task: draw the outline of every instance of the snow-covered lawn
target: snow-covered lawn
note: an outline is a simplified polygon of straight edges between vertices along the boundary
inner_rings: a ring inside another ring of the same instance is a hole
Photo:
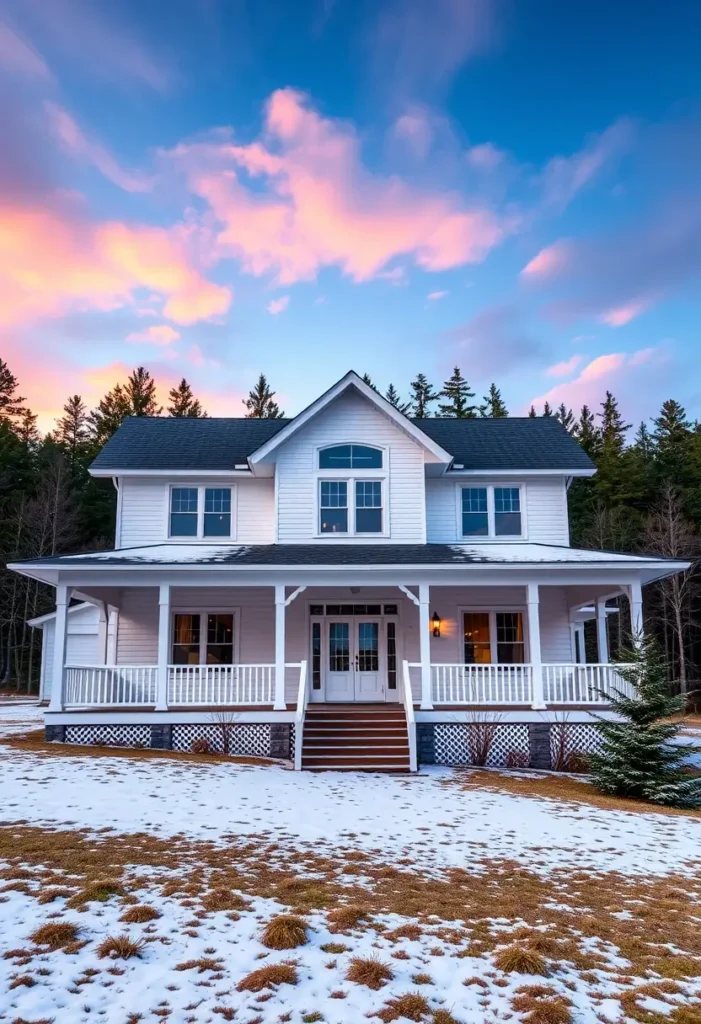
[[[432,769],[414,777],[294,773],[285,767],[189,762],[177,759],[32,752],[0,745],[0,934],[0,1021],[131,1024],[137,1021],[206,1022],[355,1024],[366,1018],[475,1023],[508,1019],[532,1024],[640,1020],[689,1024],[674,1007],[701,1009],[701,871],[701,818],[603,809],[480,788],[447,769]],[[275,915],[300,913],[307,924],[307,944],[279,952],[261,942],[262,929]],[[389,975],[377,991],[346,977],[352,957],[380,959]],[[43,924],[74,923],[77,939],[64,950],[34,945],[29,936]],[[273,965],[292,967],[289,982],[255,992],[246,988],[249,973]],[[0,706],[0,731],[12,732],[36,726],[36,709]],[[122,935],[143,943],[136,956],[116,960],[98,955],[102,940]],[[498,953],[513,946],[536,954],[535,975],[509,971]],[[109,879],[118,890],[100,901],[81,902],[78,894],[94,879]],[[153,907],[159,916],[145,923],[122,921],[132,905]],[[354,924],[344,923],[334,915],[347,904],[365,912]],[[409,992],[424,997],[412,1007],[392,1003]]]

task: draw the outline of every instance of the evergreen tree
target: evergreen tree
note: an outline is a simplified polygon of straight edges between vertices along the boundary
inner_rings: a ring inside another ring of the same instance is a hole
[[[428,381],[427,377],[422,373],[418,373],[414,381],[410,383],[411,399],[411,411],[414,417],[419,418],[426,418],[430,416],[429,406],[437,400],[440,396],[440,392],[434,392],[432,386]]]
[[[529,418],[537,418],[537,413],[533,404],[531,404],[528,415]]]
[[[15,423],[22,418],[25,412],[24,403],[25,399],[17,395],[18,380],[10,370],[8,364],[0,357],[0,421]]]
[[[42,439],[37,426],[37,415],[33,413],[29,409],[25,409],[20,419],[15,428],[20,439],[27,447],[36,449]]]
[[[554,415],[560,421],[570,434],[574,432],[576,424],[573,411],[567,407],[563,402],[556,411]]]
[[[284,418],[284,413],[280,411],[278,404],[274,400],[275,392],[271,391],[265,375],[261,373],[255,387],[250,391],[247,399],[242,400],[247,409],[246,418],[265,418],[275,419]]]
[[[129,410],[127,415],[136,417],[143,416],[153,417],[158,416],[162,413],[163,409],[158,405],[156,397],[156,384],[149,371],[142,367],[138,367],[128,378],[124,390]]]
[[[488,394],[483,399],[484,404],[480,408],[480,415],[484,417],[495,418],[505,418],[509,416],[505,403],[502,398],[500,390],[495,383],[491,383]]]
[[[590,458],[595,459],[599,451],[601,443],[600,431],[596,425],[594,414],[586,404],[583,405],[574,431],[574,435]]]
[[[448,400],[438,406],[441,416],[457,418],[477,418],[477,407],[469,402],[475,397],[474,392],[470,390],[469,384],[462,376],[460,369],[456,366],[451,377],[444,382],[443,389],[441,396]]]
[[[689,483],[691,456],[694,440],[694,435],[684,407],[675,400],[666,400],[663,404],[659,415],[655,418],[652,439],[656,453],[656,470],[658,478],[662,483],[682,487]]]
[[[547,399],[544,403],[543,412],[543,417],[552,417],[553,415],[552,409]]]
[[[81,456],[85,454],[90,442],[89,416],[85,404],[80,395],[72,395],[63,406],[64,415],[57,422],[54,438],[56,444],[65,452],[69,465],[74,466]]]
[[[96,447],[101,447],[113,434],[130,413],[130,403],[125,390],[122,384],[118,384],[102,398],[95,409],[89,415],[91,437]]]
[[[623,457],[626,441],[626,434],[631,425],[625,423],[619,410],[617,401],[611,392],[607,390],[605,400],[601,405],[600,422],[600,441],[597,456],[598,472],[595,481],[597,495],[609,505],[618,503],[629,494],[628,486],[629,482],[626,461]]]
[[[656,642],[649,638],[642,642],[635,642],[633,651],[617,669],[627,684],[624,690],[617,690],[610,698],[613,710],[622,720],[615,721],[599,719],[596,726],[601,742],[598,752],[591,756],[589,769],[592,782],[603,793],[678,807],[701,807],[701,779],[689,775],[681,767],[688,755],[688,748],[671,743],[681,728],[681,723],[670,720],[684,712],[684,695],[671,696],[667,684],[667,672]]]
[[[204,411],[199,400],[195,399],[192,392],[191,387],[184,377],[179,385],[170,389],[169,394],[170,405],[167,406],[167,411],[169,416],[179,418],[183,417],[198,418],[206,418],[207,414]]]
[[[386,400],[395,408],[400,412],[406,415],[410,409],[410,403],[403,403],[400,398],[399,394],[392,383],[390,383],[385,395]]]
[[[374,390],[376,391],[378,390],[369,374],[365,372],[362,377],[363,382]]]

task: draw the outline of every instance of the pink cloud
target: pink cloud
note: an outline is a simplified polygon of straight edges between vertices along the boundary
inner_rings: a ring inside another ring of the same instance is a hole
[[[290,300],[289,296],[283,296],[270,301],[267,307],[267,311],[274,316],[279,314],[287,308]]]
[[[128,225],[116,222],[93,225],[79,221],[58,210],[25,205],[0,207],[0,325],[15,325],[48,317],[59,317],[74,311],[109,310],[132,304],[139,288],[155,292],[165,300],[163,315],[177,323],[187,324],[220,316],[228,309],[232,298],[230,290],[206,280],[190,262],[185,251],[167,230],[158,228]]]
[[[531,279],[542,279],[554,276],[567,265],[569,249],[566,243],[558,242],[541,250],[537,254],[521,271],[521,275]]]
[[[131,172],[124,169],[106,148],[99,143],[88,139],[68,112],[53,102],[47,102],[45,106],[50,128],[68,153],[93,165],[106,178],[125,191],[132,193],[147,192],[153,188],[153,179],[137,172]]]
[[[634,134],[634,124],[626,119],[620,119],[599,135],[592,137],[580,151],[568,157],[559,156],[551,159],[545,167],[539,179],[542,186],[545,204],[561,208],[567,206],[577,194],[590,184],[606,169],[610,168],[631,145]]]
[[[41,56],[26,42],[22,39],[7,25],[0,22],[0,70],[30,78],[48,80],[52,77],[50,70]]]
[[[515,222],[501,219],[487,207],[467,207],[456,193],[414,188],[397,176],[383,176],[370,172],[362,162],[358,137],[349,125],[323,118],[310,107],[306,97],[290,88],[276,91],[267,103],[264,139],[245,146],[232,145],[217,136],[210,142],[179,145],[169,156],[185,170],[191,190],[209,203],[217,223],[215,243],[218,256],[237,258],[245,272],[255,275],[272,274],[280,285],[313,279],[323,267],[335,266],[356,282],[377,277],[396,256],[409,256],[424,270],[437,271],[481,261],[515,226]],[[241,172],[259,179],[256,189],[250,188]]]
[[[645,299],[641,299],[631,301],[620,306],[606,311],[598,318],[601,322],[612,327],[617,327],[624,326],[647,310],[651,303],[651,300]]]
[[[433,136],[433,129],[432,120],[428,112],[421,107],[411,106],[407,112],[399,117],[394,124],[393,131],[394,138],[407,145],[418,159],[424,159],[428,154]]]
[[[559,378],[570,376],[576,369],[581,362],[582,357],[579,355],[573,355],[569,360],[563,361],[548,367],[545,372],[547,376]]]
[[[469,165],[475,169],[486,172],[495,170],[503,161],[505,156],[504,152],[499,149],[493,144],[489,142],[470,147],[466,154],[466,158]]]
[[[431,292],[427,295],[427,299],[432,302],[440,300],[446,297],[450,293],[444,290],[442,291],[437,291]]]
[[[181,337],[180,333],[169,325],[165,324],[151,326],[141,331],[133,332],[127,336],[126,341],[131,342],[143,342],[163,346],[170,345]]]
[[[664,356],[659,348],[648,348],[628,354],[620,353],[610,353],[599,356],[585,365],[575,379],[557,384],[549,390],[533,399],[536,409],[540,409],[546,401],[553,407],[563,404],[577,412],[584,403],[595,409],[603,399],[605,391],[610,390],[617,394],[621,393],[630,405],[638,405],[643,382],[635,376],[644,366],[662,364]]]

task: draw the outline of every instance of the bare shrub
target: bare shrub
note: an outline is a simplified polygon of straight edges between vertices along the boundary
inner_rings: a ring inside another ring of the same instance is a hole
[[[518,751],[512,750],[507,753],[505,761],[505,766],[510,769],[524,769],[530,767],[530,759],[529,754],[524,751]]]
[[[240,717],[238,713],[222,710],[211,713],[210,720],[215,727],[220,741],[219,745],[224,754],[229,755],[233,754],[235,745],[236,724]]]
[[[375,990],[379,989],[388,981],[392,980],[394,976],[390,966],[376,958],[369,958],[353,957],[350,962],[346,975],[346,980],[360,984]]]
[[[214,754],[215,750],[209,740],[205,737],[197,737],[192,743],[190,747],[191,752],[197,754]]]
[[[585,773],[588,767],[586,755],[574,748],[572,742],[572,728],[565,717],[562,721],[557,722],[551,726],[554,738],[554,743],[551,747],[552,753],[552,770],[572,773]]]
[[[502,716],[486,712],[475,712],[470,712],[467,725],[467,741],[470,764],[481,767],[487,766],[490,753],[496,737],[497,730],[502,720]]]
[[[262,944],[268,948],[278,950],[297,948],[307,943],[307,923],[301,918],[294,915],[279,915],[268,922],[263,932],[261,939]]]

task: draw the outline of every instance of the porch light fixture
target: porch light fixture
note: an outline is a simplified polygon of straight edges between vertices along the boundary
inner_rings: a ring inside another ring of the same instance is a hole
[[[432,630],[433,636],[439,638],[441,635],[441,619],[437,612],[434,612],[432,618]]]

